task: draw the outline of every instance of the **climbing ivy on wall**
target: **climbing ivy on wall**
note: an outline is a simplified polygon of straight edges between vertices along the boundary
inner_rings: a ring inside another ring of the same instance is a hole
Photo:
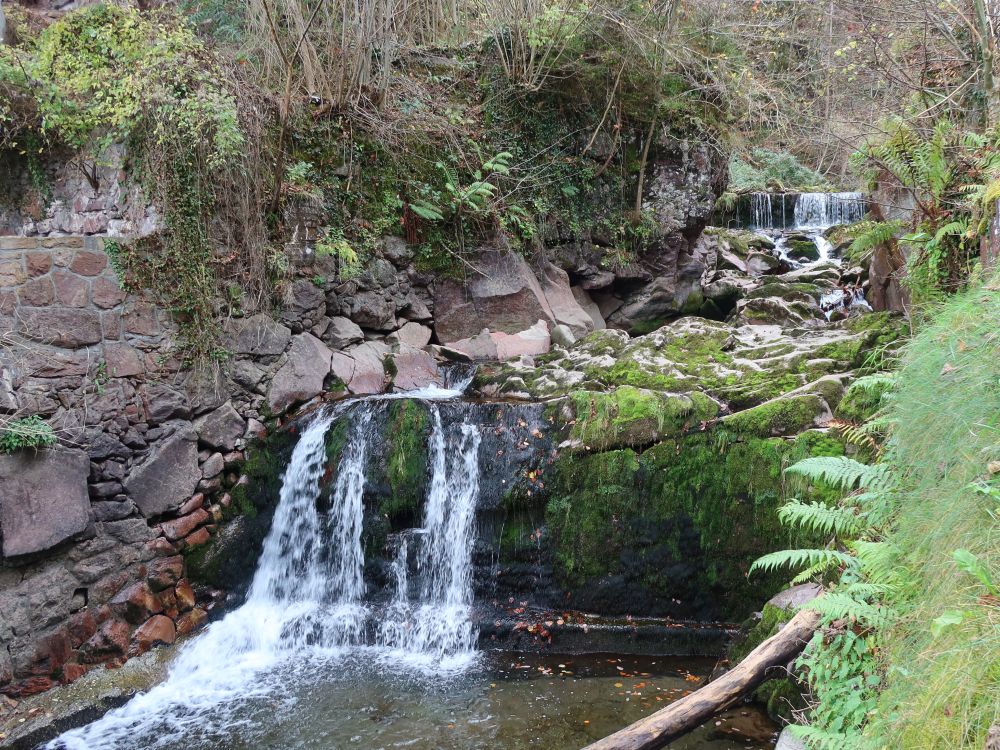
[[[38,129],[49,148],[72,149],[78,166],[97,189],[97,166],[113,164],[115,143],[126,145],[127,168],[162,214],[163,231],[155,237],[115,244],[111,250],[124,289],[149,290],[174,313],[181,330],[181,347],[191,356],[214,353],[212,301],[215,285],[209,222],[215,208],[216,182],[241,159],[246,143],[235,98],[227,87],[222,71],[189,26],[167,10],[143,13],[133,7],[98,4],[67,14],[24,45],[0,49],[0,75],[6,88],[15,86],[32,97],[38,114]]]

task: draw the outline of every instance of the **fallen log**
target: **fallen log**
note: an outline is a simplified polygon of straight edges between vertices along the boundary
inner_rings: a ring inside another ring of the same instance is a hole
[[[803,650],[818,626],[820,615],[813,610],[800,610],[780,631],[753,650],[738,665],[721,677],[655,713],[607,737],[589,745],[582,750],[656,750],[699,726],[714,715],[730,706],[764,681],[769,668],[786,664]]]

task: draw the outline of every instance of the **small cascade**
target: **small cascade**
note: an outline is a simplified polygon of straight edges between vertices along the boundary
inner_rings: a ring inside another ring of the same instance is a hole
[[[751,228],[761,230],[766,230],[774,228],[772,204],[772,197],[770,193],[758,192],[760,193],[752,193],[750,205],[751,211]]]
[[[443,427],[439,407],[431,406],[432,427],[430,441],[432,472],[422,527],[413,532],[418,545],[417,565],[419,589],[417,601],[412,601],[408,575],[408,540],[404,537],[398,544],[393,573],[395,580],[395,595],[380,629],[379,643],[411,655],[438,660],[443,664],[460,665],[472,654],[476,636],[470,615],[472,600],[472,553],[476,502],[479,496],[479,453],[480,435],[476,427],[464,422],[448,431]]]
[[[858,192],[839,192],[837,193],[803,193],[798,196],[795,203],[793,228],[799,230],[823,230],[836,225],[858,222],[864,217],[866,206],[863,194]]]

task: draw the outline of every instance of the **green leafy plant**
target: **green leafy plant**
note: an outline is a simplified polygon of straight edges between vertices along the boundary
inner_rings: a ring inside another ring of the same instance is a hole
[[[0,435],[0,453],[10,453],[20,450],[31,448],[35,449],[52,445],[56,442],[56,437],[51,427],[38,415],[31,415],[27,417],[8,421],[4,424],[0,423],[1,430]]]

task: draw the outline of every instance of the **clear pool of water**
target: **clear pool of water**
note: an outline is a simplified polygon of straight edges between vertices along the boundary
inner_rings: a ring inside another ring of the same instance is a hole
[[[260,677],[263,690],[218,706],[216,712],[173,710],[159,722],[147,715],[111,746],[165,750],[393,750],[519,750],[525,748],[575,750],[669,704],[701,685],[714,663],[708,659],[599,655],[577,656],[533,655],[498,652],[482,654],[474,666],[457,675],[428,674],[394,663],[390,654],[363,647],[341,656],[318,657],[307,664],[287,663]],[[669,747],[690,750],[772,749],[774,728],[756,708],[743,707],[717,718]]]

